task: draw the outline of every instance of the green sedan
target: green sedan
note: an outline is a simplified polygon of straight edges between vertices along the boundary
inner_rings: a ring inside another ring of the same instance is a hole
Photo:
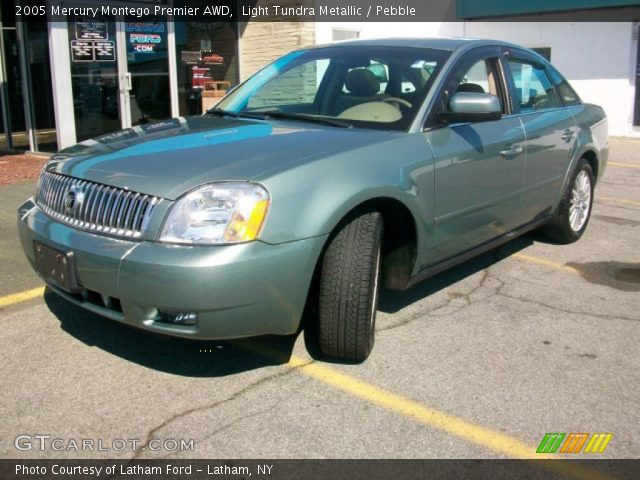
[[[20,239],[27,258],[52,291],[87,310],[141,329],[194,339],[225,339],[268,334],[287,335],[297,333],[305,306],[314,313],[320,351],[330,357],[348,361],[366,360],[373,347],[379,288],[403,289],[532,229],[542,228],[558,242],[574,242],[584,234],[590,216],[594,186],[605,170],[608,155],[607,120],[602,108],[583,103],[564,77],[542,57],[524,48],[502,42],[454,39],[404,39],[400,40],[356,41],[295,51],[277,59],[232,91],[213,109],[198,117],[178,118],[119,131],[81,143],[55,154],[42,171],[35,196],[18,209]]]

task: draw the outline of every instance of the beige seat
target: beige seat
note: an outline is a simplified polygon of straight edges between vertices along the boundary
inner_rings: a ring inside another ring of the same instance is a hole
[[[336,113],[340,113],[350,108],[364,103],[380,101],[389,96],[380,92],[380,83],[377,77],[371,71],[364,68],[357,68],[348,72],[345,81],[345,87],[348,93],[343,93],[337,98],[335,106]]]

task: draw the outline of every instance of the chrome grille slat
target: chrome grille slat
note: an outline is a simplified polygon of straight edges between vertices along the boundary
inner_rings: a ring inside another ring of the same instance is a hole
[[[44,193],[46,190],[46,184],[49,180],[46,178],[41,178],[39,184],[39,189],[37,193],[36,200],[39,203],[43,201]]]
[[[122,196],[119,208],[117,213],[114,227],[120,231],[123,227],[123,219],[129,198],[131,196],[131,192],[127,192]]]
[[[139,239],[146,229],[155,206],[161,199],[157,197],[108,186],[51,172],[45,172],[40,182],[40,188],[36,195],[36,203],[46,214],[63,223],[97,233],[102,233],[124,238]],[[73,191],[76,195],[76,200],[82,198],[81,203],[70,209],[65,205],[65,199],[68,203],[68,194]]]
[[[59,210],[61,209],[63,201],[62,193],[64,192],[64,186],[63,182],[59,182],[58,184],[54,186],[53,191],[53,197],[52,204],[54,209]],[[50,177],[47,181],[47,184],[50,185],[52,181]]]
[[[78,208],[74,209],[73,208],[73,212],[72,216],[75,225],[78,225]],[[82,183],[77,180],[73,180],[72,183],[72,187],[78,187],[78,189],[81,187]],[[82,205],[83,204],[79,205],[82,206]]]
[[[46,186],[47,187],[44,191],[44,195],[43,196],[45,200],[47,200],[49,199],[51,194],[50,183],[50,179],[47,179]]]
[[[46,178],[42,178],[39,192],[38,193],[38,201],[44,201],[45,194],[48,190],[47,186],[48,186],[49,179],[45,177]]]
[[[51,201],[53,196],[53,192],[51,188],[48,188],[46,192],[45,191],[46,195],[45,196],[47,201]],[[49,184],[51,183],[49,182],[48,182]]]
[[[84,195],[83,200],[80,206],[77,211],[76,215],[78,219],[78,224],[80,227],[84,227],[85,220],[85,216],[84,211],[87,205],[87,198],[90,192],[86,187],[88,182],[84,181],[79,184],[79,186]]]
[[[63,201],[62,194],[64,190],[64,182],[54,183],[51,178],[47,178],[46,184],[43,184],[43,189],[47,189],[51,192],[51,199],[47,200],[46,191],[43,197],[43,201],[49,201],[52,206],[56,211],[60,210]]]
[[[91,225],[98,225],[98,220],[100,217],[100,211],[104,200],[105,192],[105,187],[101,185],[97,187],[98,189],[97,197],[92,207],[91,220]],[[95,212],[93,211],[95,207]]]
[[[158,200],[156,197],[152,197],[150,202],[145,205],[145,209],[141,219],[141,230],[146,230],[149,221],[155,206]]]
[[[58,210],[57,211],[61,212],[63,208],[64,204],[64,192],[68,191],[71,185],[71,179],[69,178],[65,178],[62,186],[62,202]]]
[[[53,191],[52,202],[53,208],[57,210],[61,208],[62,202],[62,198],[63,186],[61,181],[59,184],[55,185],[53,189],[51,190]],[[48,184],[52,181],[49,177],[47,180],[47,184]]]
[[[105,193],[105,197],[101,214],[98,220],[99,226],[100,224],[99,231],[106,227],[106,221],[108,217],[110,205],[111,201],[113,197],[113,190],[108,186]]]
[[[141,212],[143,208],[147,201],[148,197],[145,195],[141,197],[141,198],[134,214],[132,222],[132,229],[135,230],[140,228],[139,225],[140,225],[139,218],[140,220],[142,214]]]
[[[86,195],[85,200],[83,205],[84,209],[83,218],[84,218],[85,226],[87,226],[91,224],[89,215],[90,213],[90,208],[92,205],[93,200],[92,200],[95,196],[97,190],[96,188],[92,189],[88,188],[88,192]]]
[[[131,228],[130,221],[132,212],[137,201],[140,195],[139,193],[135,193],[132,197],[124,221],[123,228],[126,230]]]

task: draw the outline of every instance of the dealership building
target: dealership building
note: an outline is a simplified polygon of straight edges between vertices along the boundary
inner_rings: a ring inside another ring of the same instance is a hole
[[[441,4],[448,22],[410,23],[341,23],[298,21],[274,22],[253,21],[242,23],[175,21],[170,16],[129,18],[114,16],[107,18],[70,17],[48,22],[16,22],[14,2],[0,2],[0,97],[2,108],[0,119],[0,150],[17,150],[53,152],[89,138],[169,117],[198,114],[212,105],[231,87],[249,76],[261,66],[288,51],[310,45],[354,38],[413,36],[459,36],[507,40],[533,48],[551,60],[572,83],[584,101],[601,104],[608,113],[611,135],[640,137],[640,94],[636,92],[640,71],[638,40],[639,2],[624,0],[566,0],[562,2],[535,0],[529,2],[452,0]],[[624,22],[598,22],[602,12],[623,12]],[[562,14],[557,8],[578,9],[585,14],[579,23],[574,14]],[[175,4],[169,0],[147,0],[125,4]],[[537,21],[512,23],[507,20],[529,19],[535,13]],[[45,3],[67,5],[74,3],[66,0]],[[300,0],[282,0],[280,4],[297,4]]]

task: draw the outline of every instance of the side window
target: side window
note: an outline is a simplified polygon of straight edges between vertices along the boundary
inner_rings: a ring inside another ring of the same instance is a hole
[[[404,70],[400,73],[401,83],[401,89],[402,93],[412,93],[423,88],[431,77],[436,67],[435,62],[428,62],[421,60],[414,63],[408,68]]]
[[[581,104],[581,100],[575,91],[568,82],[558,71],[553,68],[548,69],[552,80],[564,104],[564,105],[568,106]]]
[[[490,93],[489,80],[489,74],[490,70],[486,60],[481,60],[473,65],[466,73],[463,77],[457,89],[456,93],[461,92],[486,93]]]
[[[436,106],[431,111],[425,122],[424,128],[438,128],[443,125],[442,114],[450,113],[451,100],[457,93],[472,93],[493,95],[498,98],[503,114],[509,113],[502,73],[500,66],[499,52],[498,48],[487,48],[483,47],[464,56],[455,67],[453,71],[448,77],[444,86],[439,93]],[[433,71],[430,65],[424,65],[428,77],[432,77]]]
[[[580,99],[576,93],[566,80],[563,82],[556,86],[563,102],[566,106],[577,105],[581,103]]]
[[[498,58],[486,58],[478,61],[464,71],[459,72],[455,77],[457,82],[451,90],[453,95],[460,92],[481,93],[491,94],[498,97],[504,113],[505,105],[503,98],[502,89],[500,85],[500,79],[498,71]]]
[[[545,72],[543,68],[525,61],[516,60],[512,60],[508,63],[515,85],[515,101],[519,106],[521,113],[525,113],[545,109],[553,108],[557,106],[553,85]]]

